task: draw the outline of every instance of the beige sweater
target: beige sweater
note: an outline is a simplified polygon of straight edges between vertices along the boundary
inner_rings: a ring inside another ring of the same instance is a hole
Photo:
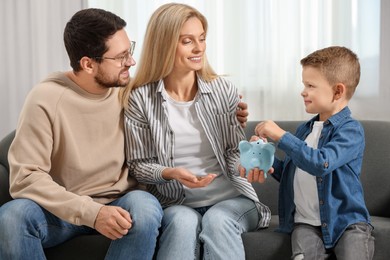
[[[94,222],[101,207],[137,186],[135,179],[129,176],[125,165],[123,119],[123,112],[119,103],[118,94],[119,89],[113,88],[105,95],[94,95],[84,91],[62,73],[55,73],[33,88],[27,97],[20,116],[15,138],[10,148],[8,159],[10,166],[10,192],[13,198],[27,198],[33,200],[50,212],[62,219],[74,224],[94,227]]]

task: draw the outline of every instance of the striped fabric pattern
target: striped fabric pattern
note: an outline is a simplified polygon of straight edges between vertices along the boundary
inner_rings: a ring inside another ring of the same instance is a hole
[[[168,181],[163,179],[162,172],[166,167],[174,167],[174,145],[175,139],[174,134],[169,125],[167,117],[166,102],[162,94],[165,83],[161,80],[137,88],[132,91],[129,100],[128,106],[125,110],[126,155],[130,173],[136,177],[139,182],[147,184],[148,190],[158,198],[163,207],[180,204],[184,201],[185,197],[184,189],[181,183],[175,180]],[[260,202],[255,191],[250,183],[238,175],[239,156],[238,143],[246,137],[236,117],[236,111],[239,98],[237,90],[229,81],[221,77],[207,83],[198,76],[198,93],[194,101],[197,113],[219,163],[225,174],[239,192],[254,201],[260,215],[259,228],[269,226],[271,215],[269,208]]]

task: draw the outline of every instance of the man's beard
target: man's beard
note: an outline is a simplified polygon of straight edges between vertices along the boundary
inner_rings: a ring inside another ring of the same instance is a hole
[[[103,71],[99,69],[97,74],[95,77],[95,81],[103,88],[123,87],[127,86],[129,82],[130,79],[121,82],[119,76],[116,77],[116,80],[114,77],[110,78],[106,73],[102,72]]]

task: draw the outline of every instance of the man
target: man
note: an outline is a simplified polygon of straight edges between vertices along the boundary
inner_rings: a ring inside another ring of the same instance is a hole
[[[135,65],[132,55],[135,43],[130,41],[124,29],[126,22],[119,17],[107,11],[96,9],[85,9],[76,13],[67,24],[64,33],[64,41],[73,71],[52,74],[42,82],[32,89],[27,98],[20,116],[15,138],[9,150],[10,178],[10,193],[15,200],[9,202],[0,208],[0,259],[45,259],[43,248],[55,246],[77,235],[98,232],[113,240],[105,259],[152,259],[163,211],[157,200],[149,193],[137,189],[137,181],[128,172],[125,166],[123,122],[122,110],[118,97],[119,88],[128,84],[130,80],[129,68]]]
[[[113,240],[105,259],[152,259],[162,216],[161,206],[151,194],[137,189],[137,183],[133,176],[129,176],[125,165],[123,119],[123,112],[118,98],[119,88],[127,85],[130,80],[129,68],[135,65],[133,54],[135,43],[130,41],[125,31],[126,22],[115,14],[99,9],[85,9],[76,13],[67,24],[64,33],[64,41],[73,71],[51,74],[29,93],[20,116],[15,138],[9,150],[10,178],[10,192],[14,200],[7,203],[0,208],[0,259],[45,259],[43,248],[55,246],[78,235],[98,232]],[[248,115],[246,103],[241,103],[237,116],[241,123],[245,124]]]

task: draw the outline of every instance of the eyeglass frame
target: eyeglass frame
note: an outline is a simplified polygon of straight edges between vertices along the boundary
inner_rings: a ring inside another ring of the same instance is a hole
[[[124,54],[116,57],[103,57],[105,56],[98,57],[94,57],[92,58],[102,60],[106,59],[115,60],[120,60],[121,62],[121,67],[124,67],[126,62],[128,61],[130,57],[133,57],[134,52],[136,43],[135,41],[131,41],[131,46],[128,51]]]

